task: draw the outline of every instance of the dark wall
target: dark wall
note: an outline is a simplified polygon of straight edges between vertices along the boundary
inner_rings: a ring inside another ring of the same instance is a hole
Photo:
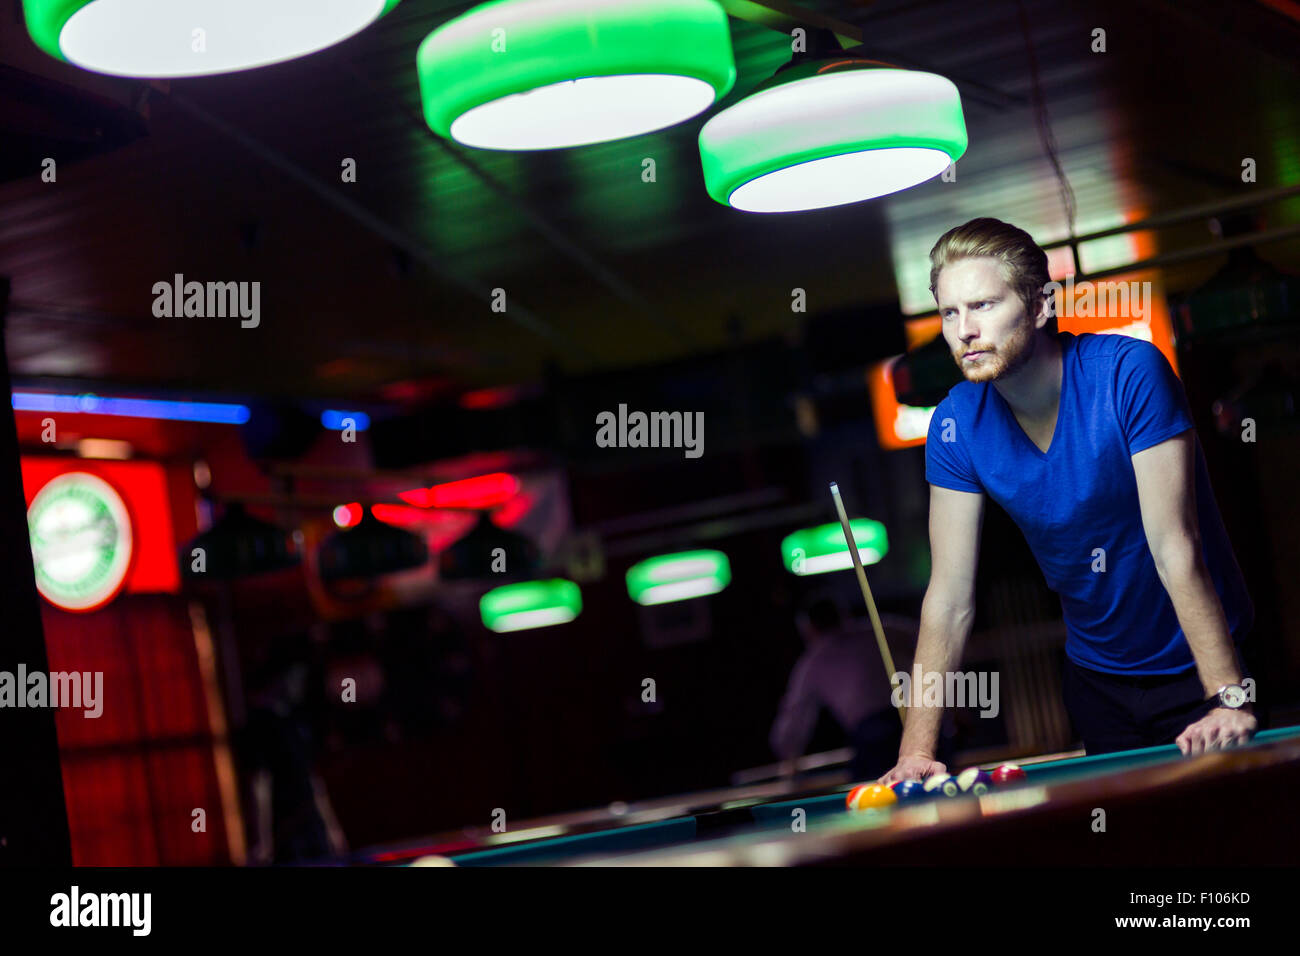
[[[60,865],[72,862],[54,717],[52,709],[0,708],[0,747],[7,770],[0,792],[0,866]],[[33,567],[14,418],[6,397],[6,407],[0,411],[0,541],[7,543],[0,550],[0,604],[4,617],[0,632],[0,670],[15,674],[20,663],[30,671],[49,671]],[[0,395],[9,396],[11,389],[5,345],[4,322],[10,282],[0,276]]]

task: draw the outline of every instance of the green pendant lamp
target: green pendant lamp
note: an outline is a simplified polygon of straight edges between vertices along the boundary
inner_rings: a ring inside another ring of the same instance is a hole
[[[506,632],[544,627],[568,622],[576,618],[582,608],[580,588],[575,583],[561,578],[504,585],[490,590],[480,600],[480,613],[484,625],[495,632]]]
[[[27,26],[36,45],[52,56],[94,72],[131,77],[179,77],[227,73],[281,62],[321,50],[357,33],[395,7],[400,0],[22,0]]]
[[[781,546],[783,561],[787,570],[800,576],[825,573],[852,567],[852,560],[842,526],[837,522],[794,532],[783,539]],[[853,519],[849,523],[863,566],[878,563],[889,550],[884,524],[871,519]]]
[[[732,88],[736,74],[727,16],[717,0],[497,0],[481,5],[439,27],[422,42],[416,59],[426,121],[436,133],[470,147],[504,150],[536,150],[578,146],[629,137],[668,127],[701,113]]]
[[[829,52],[824,48],[811,56],[795,58],[749,96],[712,117],[701,129],[699,142],[706,188],[715,201],[743,211],[769,213],[820,209],[874,198],[914,186],[943,172],[966,151],[967,138],[959,92],[950,80],[932,73],[904,69],[867,59],[851,51]]]
[[[717,593],[724,589],[731,581],[729,560],[723,552],[712,550],[699,550],[653,557],[640,562],[629,569],[626,576],[628,591],[633,600],[642,605],[662,604]]]

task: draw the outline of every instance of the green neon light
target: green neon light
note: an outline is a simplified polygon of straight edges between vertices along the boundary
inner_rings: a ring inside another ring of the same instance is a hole
[[[942,172],[966,151],[967,137],[958,91],[949,79],[934,74],[847,60],[830,65],[818,59],[784,70],[753,94],[711,118],[700,131],[699,142],[706,188],[715,201],[748,211],[775,212],[821,208],[873,198],[913,186]]]
[[[498,0],[481,5],[435,30],[421,43],[416,59],[426,123],[439,135],[478,148],[519,150],[561,148],[619,139],[674,125],[702,112],[733,87],[736,73],[726,13],[715,0]]]
[[[480,600],[480,614],[485,627],[500,633],[549,626],[572,621],[582,610],[581,590],[575,583],[560,578],[542,581],[531,581],[501,586],[486,593]]]
[[[717,593],[724,589],[731,581],[730,561],[723,552],[712,550],[698,550],[648,558],[630,568],[626,576],[628,591],[633,600],[643,605],[662,604]]]
[[[144,0],[22,0],[28,32],[38,47],[51,56],[100,73],[138,77],[191,76],[230,72],[284,61],[324,49],[358,32],[392,10],[400,0],[337,0],[325,6],[313,0]]]
[[[87,611],[104,605],[120,591],[128,575],[133,547],[131,520],[123,499],[111,485],[93,474],[70,471],[49,481],[36,495],[27,514],[37,589],[49,602],[67,611]]]
[[[805,575],[824,573],[852,567],[851,555],[841,525],[836,522],[794,532],[783,539],[781,546],[783,561],[787,570],[794,574]],[[883,524],[871,519],[851,519],[850,526],[862,563],[868,565],[878,563],[888,551],[887,533]]]

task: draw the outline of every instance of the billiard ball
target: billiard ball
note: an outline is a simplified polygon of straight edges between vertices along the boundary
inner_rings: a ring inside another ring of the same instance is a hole
[[[854,811],[876,808],[887,807],[897,802],[897,798],[893,790],[886,786],[874,783],[858,785],[850,791],[846,798],[846,805],[849,810]]]
[[[961,793],[956,779],[946,773],[932,774],[925,780],[923,790],[930,795],[941,795],[947,797],[955,797]]]
[[[993,785],[1000,786],[1017,783],[1026,779],[1026,774],[1017,764],[1003,764],[990,773]]]
[[[957,777],[957,782],[960,789],[963,793],[971,793],[977,795],[986,793],[992,788],[992,778],[990,774],[976,767],[964,769]]]
[[[915,802],[926,796],[923,783],[918,780],[907,779],[895,783],[892,788],[899,803]]]

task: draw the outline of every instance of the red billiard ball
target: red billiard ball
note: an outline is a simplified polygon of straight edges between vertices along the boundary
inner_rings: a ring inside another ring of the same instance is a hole
[[[1016,764],[1004,764],[992,771],[991,776],[994,785],[1001,786],[1017,783],[1026,779],[1026,773]]]

